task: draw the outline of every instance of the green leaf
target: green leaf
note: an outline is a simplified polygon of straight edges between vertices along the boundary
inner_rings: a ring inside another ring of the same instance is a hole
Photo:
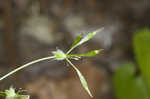
[[[6,96],[5,93],[6,92],[0,91],[0,96]]]
[[[69,57],[76,56],[83,57],[87,57],[94,56],[100,53],[103,49],[99,49],[101,50],[94,50],[84,54],[72,54],[68,55]]]
[[[80,45],[86,42],[92,38],[99,32],[100,32],[105,28],[102,28],[93,32],[88,33],[85,37],[82,38],[82,34],[79,35],[76,39],[74,43],[67,53],[68,54],[75,48]]]
[[[76,45],[78,46],[86,42],[92,38],[99,32],[103,30],[103,28],[98,30],[97,30],[93,32],[88,33],[85,37],[81,39],[81,41]]]
[[[6,92],[0,91],[0,94],[4,94]]]
[[[150,96],[149,91],[144,80],[142,76],[140,76],[136,78],[136,81],[135,90],[133,91],[138,92],[133,95],[137,96],[137,93],[139,97],[135,99],[150,99]]]
[[[84,77],[80,71],[78,70],[74,64],[72,64],[70,60],[66,59],[70,65],[74,68],[78,75],[82,85],[87,92],[90,96],[91,97],[93,97],[88,87],[88,85]]]
[[[116,98],[119,99],[150,99],[149,92],[147,88],[146,83],[145,83],[143,78],[141,77],[143,76],[137,76],[135,75],[136,71],[135,66],[133,64],[129,63],[130,64],[125,64],[116,70],[118,71],[115,72],[114,79],[115,90]]]
[[[81,34],[76,37],[74,42],[71,47],[72,48],[73,48],[81,41],[83,34],[82,32]]]
[[[81,40],[84,33],[82,33],[76,37],[74,42],[73,43],[71,47],[67,53],[68,54],[76,47],[77,47],[78,44]]]
[[[142,75],[146,81],[146,82],[148,85],[150,91],[150,70],[149,72],[150,68],[150,30],[148,29],[143,29],[138,31],[137,31],[134,36],[133,43],[136,59],[142,74]]]

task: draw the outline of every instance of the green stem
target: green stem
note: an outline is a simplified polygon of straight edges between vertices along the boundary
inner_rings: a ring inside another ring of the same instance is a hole
[[[31,65],[42,61],[47,60],[54,58],[56,57],[54,56],[49,56],[51,57],[47,57],[39,59],[36,60],[28,63],[17,68],[7,74],[0,78],[0,81],[6,78],[16,72],[22,69]]]
[[[66,55],[67,55],[77,46],[75,46],[73,47],[67,51]]]

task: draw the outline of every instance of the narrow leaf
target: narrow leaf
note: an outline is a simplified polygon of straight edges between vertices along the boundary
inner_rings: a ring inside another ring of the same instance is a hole
[[[5,93],[6,92],[0,91],[0,96],[6,96]]]
[[[74,43],[73,43],[71,48],[76,46],[81,40],[83,35],[83,33],[82,33],[76,37]]]
[[[100,53],[103,49],[99,49],[101,50],[94,50],[84,54],[71,54],[67,56],[73,56],[78,57],[76,56],[83,57],[87,57],[94,56]]]
[[[82,35],[84,34],[80,34],[76,39],[72,46],[67,53],[68,54],[75,48],[80,45],[84,43],[94,37],[97,33],[102,31],[104,28],[102,28],[93,32],[88,33],[85,37],[82,38]]]
[[[6,92],[0,91],[0,94],[4,94]]]
[[[93,97],[88,87],[88,85],[84,77],[80,71],[79,72],[78,68],[75,68],[77,67],[73,64],[72,64],[70,60],[66,59],[70,65],[74,68],[78,75],[82,85],[87,92],[90,96],[91,97]]]
[[[67,53],[68,54],[76,47],[77,47],[78,44],[81,40],[84,33],[82,33],[76,37],[74,42],[71,47]]]
[[[104,28],[102,28],[93,32],[88,33],[77,45],[78,46],[84,43],[94,37],[97,33],[102,31]]]

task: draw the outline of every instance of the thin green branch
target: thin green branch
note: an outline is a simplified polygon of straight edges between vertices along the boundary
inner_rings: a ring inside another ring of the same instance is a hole
[[[54,58],[56,57],[54,56],[49,56],[51,57],[47,57],[39,59],[36,60],[28,63],[17,68],[7,74],[0,78],[0,81],[4,79],[18,71],[22,69],[31,65],[42,61],[47,60]]]
[[[73,49],[77,47],[78,46],[75,46],[73,47],[67,51],[66,55],[68,55]]]

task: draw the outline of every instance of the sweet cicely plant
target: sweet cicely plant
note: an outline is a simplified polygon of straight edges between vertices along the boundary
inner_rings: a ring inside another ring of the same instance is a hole
[[[12,71],[0,78],[0,81],[4,79],[14,73],[24,68],[36,63],[46,60],[54,59],[57,60],[66,60],[73,68],[77,73],[80,79],[82,85],[87,92],[91,97],[93,97],[88,87],[88,85],[83,75],[82,74],[74,64],[71,64],[73,63],[69,60],[71,59],[78,60],[82,57],[87,57],[94,56],[100,53],[101,52],[101,48],[100,50],[94,50],[84,54],[70,54],[72,50],[86,42],[95,36],[98,32],[102,31],[102,29],[98,29],[100,30],[97,30],[93,32],[88,33],[87,35],[83,36],[83,33],[82,33],[78,36],[76,38],[70,49],[69,49],[65,54],[62,50],[58,49],[57,50],[52,52],[53,56],[51,56],[39,59],[36,60],[28,63],[19,67]]]

